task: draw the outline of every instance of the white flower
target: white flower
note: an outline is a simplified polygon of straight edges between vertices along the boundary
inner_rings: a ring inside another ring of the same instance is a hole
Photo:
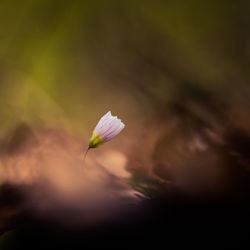
[[[94,130],[91,138],[89,142],[89,148],[95,148],[104,143],[110,140],[120,133],[125,126],[123,122],[115,116],[112,116],[111,112],[109,111],[100,119]]]

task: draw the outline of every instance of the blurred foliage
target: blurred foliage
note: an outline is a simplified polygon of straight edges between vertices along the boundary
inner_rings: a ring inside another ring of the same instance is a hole
[[[249,104],[249,90],[248,86],[249,74],[249,1],[230,2],[222,1],[147,1],[78,1],[48,1],[40,0],[30,1],[1,1],[0,7],[1,25],[0,43],[1,109],[1,134],[20,121],[28,121],[39,125],[60,126],[79,131],[84,121],[93,119],[93,111],[107,109],[118,103],[117,111],[127,109],[126,102],[135,102],[140,111],[146,112],[150,108],[155,112],[166,109],[177,93],[190,82],[209,90],[226,102],[236,102],[239,106]]]

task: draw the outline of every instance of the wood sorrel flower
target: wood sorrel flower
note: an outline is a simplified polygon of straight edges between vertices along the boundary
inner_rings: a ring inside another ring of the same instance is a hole
[[[94,130],[89,142],[89,146],[86,152],[87,154],[88,149],[91,148],[95,148],[106,142],[110,140],[120,133],[125,126],[123,122],[115,116],[112,116],[111,112],[109,111],[100,119]]]

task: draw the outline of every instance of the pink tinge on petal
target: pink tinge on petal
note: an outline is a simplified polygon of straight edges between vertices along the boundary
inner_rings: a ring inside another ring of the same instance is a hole
[[[113,126],[112,124],[108,126],[110,127],[106,128],[108,129],[104,128],[104,129],[100,131],[100,135],[103,139],[105,137],[107,133],[108,133],[112,130]]]
[[[104,125],[103,124],[108,120],[108,115],[107,114],[101,118],[95,128],[96,131],[101,129],[99,128]]]
[[[99,130],[99,132],[102,136],[104,134],[108,131],[112,129],[114,121],[115,121],[115,118],[111,117],[113,118],[109,118],[111,119],[105,123]]]
[[[112,117],[111,113],[110,111],[106,113],[99,121],[97,125],[94,130],[94,131],[99,132],[100,132],[103,126],[109,121],[110,117]]]
[[[104,141],[106,142],[110,140],[120,133],[125,126],[123,123],[122,123],[119,128],[113,131],[107,135],[105,136]]]
[[[100,134],[102,138],[105,138],[107,134],[108,134],[114,130],[114,125],[113,124],[109,124],[111,125],[106,129],[101,131],[101,134]]]
[[[120,119],[116,119],[112,124],[113,125],[111,130],[107,131],[106,131],[105,135],[111,134],[112,133],[119,128],[121,124],[121,120]]]

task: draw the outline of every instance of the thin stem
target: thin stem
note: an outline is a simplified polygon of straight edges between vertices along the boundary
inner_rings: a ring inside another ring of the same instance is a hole
[[[85,161],[86,156],[90,148],[89,145],[84,154],[83,161]]]

